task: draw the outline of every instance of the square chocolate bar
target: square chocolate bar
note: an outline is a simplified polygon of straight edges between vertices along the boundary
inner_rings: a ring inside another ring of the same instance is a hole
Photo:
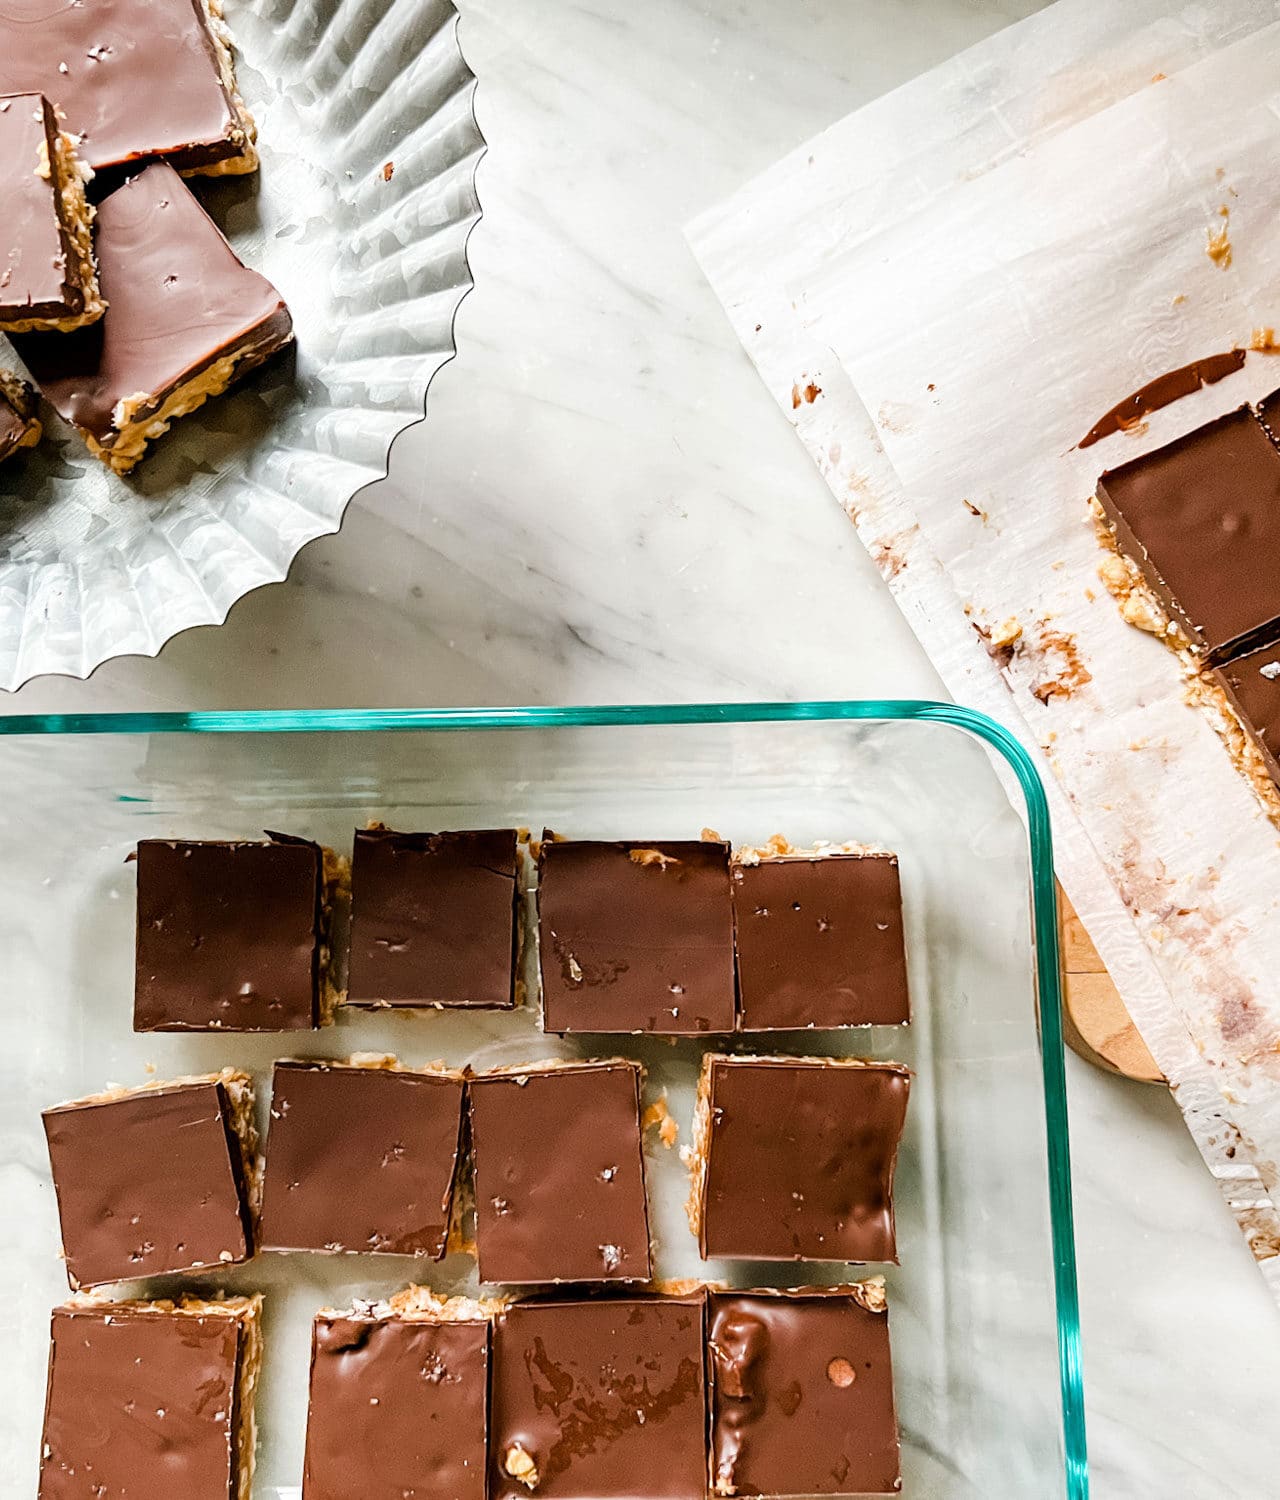
[[[251,1080],[228,1068],[218,1075],[107,1093],[44,1110],[43,1115],[69,1281],[73,1287],[86,1287],[173,1272],[224,1266],[249,1259],[254,1249],[252,1187],[256,1144]]]
[[[313,842],[272,833],[267,841],[197,842],[146,840],[138,845],[136,865],[138,886],[134,1029],[138,1031],[228,1030],[233,1031],[281,1031],[313,1028],[328,1021],[335,998],[329,974],[331,909],[342,868],[334,856]]]
[[[38,1500],[87,1500],[91,1497],[162,1496],[185,1500],[222,1500],[250,1494],[254,1457],[254,1396],[261,1355],[260,1297],[158,1303],[75,1300],[53,1311]]]
[[[1219,663],[1280,634],[1280,453],[1249,406],[1244,406],[1166,445],[1101,475],[1096,493],[1108,538],[1128,565],[1139,576],[1192,649],[1210,663]]]
[[[732,1057],[709,1054],[704,1058],[694,1125],[690,1219],[704,1258],[791,1261],[897,1262],[892,1187],[898,1147],[905,1119],[911,1073],[903,1065],[824,1057]]]
[[[1280,643],[1263,647],[1227,663],[1212,673],[1212,678],[1225,693],[1243,730],[1260,757],[1267,775],[1280,788]]]
[[[735,917],[740,1030],[755,1031],[903,1024],[910,1020],[901,895],[897,857],[886,852],[856,850],[824,845],[809,851],[747,851],[737,857],[732,870]]]
[[[516,873],[518,837],[515,830],[426,833],[402,833],[379,827],[356,831],[352,869],[352,928],[347,1003],[360,1006],[473,1007],[508,1008],[514,1006],[519,904]]]
[[[495,1325],[490,1450],[490,1500],[527,1500],[530,1492],[544,1500],[705,1500],[707,1485],[703,1294],[684,1296],[614,1297],[580,1301],[532,1301],[513,1304],[500,1313]]]
[[[539,851],[538,915],[544,1030],[559,1033],[653,1033],[683,1035],[732,1032],[735,1022],[735,986],[728,844],[718,841],[611,842],[559,840],[547,833]]]
[[[80,139],[83,158],[96,170],[163,157],[183,172],[249,172],[257,167],[254,124],[235,86],[233,48],[218,0],[23,0],[0,8],[0,93],[43,93],[64,115],[68,128]]]
[[[14,345],[50,404],[81,433],[93,454],[120,475],[129,472],[176,419],[195,410],[293,341],[292,321],[280,294],[260,273],[246,268],[180,177],[167,165],[156,163],[112,192],[98,205],[96,245],[101,287],[108,311],[94,324],[70,334],[32,333],[19,336]]]
[[[490,1328],[488,1309],[459,1297],[445,1303],[422,1288],[410,1288],[384,1303],[360,1303],[350,1312],[323,1311],[314,1319],[302,1497],[308,1500],[403,1500],[407,1497],[445,1497],[449,1500],[485,1500]]]
[[[716,1496],[894,1496],[902,1485],[884,1284],[878,1278],[851,1286],[778,1291],[717,1292],[708,1299],[708,1333],[712,1403],[712,1486]]]
[[[85,198],[85,183],[92,173],[77,160],[75,143],[59,126],[52,106],[42,95],[29,93],[0,98],[0,189],[6,209],[0,224],[0,332],[10,333],[43,330],[69,331],[86,325],[102,315],[91,229],[93,213]]]
[[[35,446],[42,434],[42,425],[38,419],[36,395],[33,388],[7,370],[0,369],[0,463],[20,450]]]
[[[651,1269],[640,1107],[642,1070],[638,1062],[541,1063],[524,1069],[502,1069],[479,1076],[469,1083],[470,1135],[475,1168],[476,1238],[481,1281],[517,1284],[548,1282],[648,1281]]]
[[[464,1077],[460,1071],[403,1069],[391,1057],[341,1063],[283,1061],[275,1065],[266,1158],[261,1231],[263,1249],[400,1254],[441,1259],[448,1245],[463,1115]]]

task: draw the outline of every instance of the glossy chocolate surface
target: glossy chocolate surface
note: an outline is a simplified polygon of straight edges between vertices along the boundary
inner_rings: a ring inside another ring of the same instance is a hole
[[[321,1314],[314,1322],[302,1500],[485,1500],[489,1330],[488,1321],[431,1321],[395,1318],[382,1319]]]
[[[59,203],[60,186],[54,178],[52,164],[56,163],[57,126],[51,107],[39,94],[0,97],[0,170],[4,207],[0,220],[0,323],[33,317],[54,319],[82,313],[85,301],[78,280],[78,269],[64,230]]]
[[[647,1280],[650,1273],[650,1251],[640,1118],[640,1067],[632,1062],[612,1062],[475,1078],[469,1085],[471,1139],[476,1175],[476,1234],[480,1275],[485,1282],[528,1283],[560,1281]]]
[[[98,322],[70,333],[34,333],[17,336],[13,342],[46,397],[61,415],[108,448],[120,432],[117,404],[143,394],[147,412],[158,409],[166,397],[218,359],[243,348],[254,348],[262,357],[291,341],[291,318],[278,292],[262,275],[245,267],[181,178],[167,165],[155,164],[131,179],[99,203],[95,241],[101,290],[109,308]]]
[[[47,1110],[43,1114],[69,1280],[81,1287],[245,1260],[252,1252],[252,1228],[244,1181],[243,1158],[226,1089],[221,1082],[209,1081],[148,1089],[101,1102],[74,1103]]]
[[[365,1004],[511,1007],[514,1003],[517,902],[516,869],[517,836],[514,830],[403,834],[386,829],[356,831],[352,872],[352,931],[348,1003]]]
[[[274,839],[264,842],[174,842],[149,839],[138,844],[137,962],[134,1030],[197,1030],[278,1031],[316,1027],[320,1018],[320,953],[322,925],[322,850],[309,841]]]
[[[96,1307],[63,1306],[54,1310],[38,1500],[233,1500],[238,1491],[237,1422],[239,1418],[237,1384],[248,1335],[239,1320],[226,1314],[199,1315],[144,1309],[133,1303]]]
[[[511,1476],[512,1458],[524,1454],[537,1471],[532,1493],[547,1500],[703,1500],[707,1487],[704,1355],[704,1298],[694,1297],[603,1298],[586,1301],[534,1301],[513,1305],[500,1315],[495,1326],[490,1449],[490,1500],[527,1500],[531,1488]]]
[[[181,168],[201,166],[238,154],[242,148],[229,138],[236,121],[219,73],[200,0],[5,0],[0,7],[0,94],[40,92],[63,111],[67,129],[83,138],[80,154],[96,169],[165,154]]]
[[[275,1066],[266,1159],[262,1220],[262,1248],[419,1255],[438,1260],[445,1254],[462,1122],[464,1084],[461,1076],[378,1068],[283,1062]]]
[[[556,1032],[699,1034],[733,1031],[735,1017],[735,989],[728,845],[717,842],[631,842],[553,841],[548,837],[541,847],[539,863],[539,932],[545,1030]]]
[[[1212,674],[1226,693],[1251,739],[1262,755],[1268,773],[1280,788],[1280,644],[1264,647],[1224,665]]]
[[[1244,651],[1253,639],[1280,635],[1280,454],[1249,407],[1242,407],[1155,451],[1101,475],[1096,495],[1115,527],[1119,546],[1138,566],[1170,615],[1181,624],[1193,644],[1212,662]]]
[[[829,854],[812,858],[789,856],[733,866],[733,884],[738,970],[740,1028],[748,1031],[906,1023],[909,1010],[901,893],[897,859],[891,855]]]
[[[870,1311],[846,1291],[778,1293],[715,1293],[709,1298],[708,1329],[712,1399],[712,1475],[717,1494],[784,1496],[897,1494],[901,1474],[886,1311]]]
[[[897,1064],[846,1065],[820,1059],[714,1058],[710,1063],[711,1124],[700,1239],[703,1256],[760,1260],[897,1261],[891,1184],[908,1101],[909,1071]]]

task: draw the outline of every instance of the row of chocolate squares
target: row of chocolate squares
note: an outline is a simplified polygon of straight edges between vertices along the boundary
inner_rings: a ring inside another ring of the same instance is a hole
[[[1195,696],[1212,707],[1215,725],[1267,797],[1269,782],[1280,785],[1280,390],[1252,406],[1244,405],[1163,446],[1101,475],[1092,505],[1100,540],[1108,552],[1100,574],[1129,623],[1154,634],[1183,656],[1198,674]]]
[[[662,1098],[644,1110],[642,1066],[625,1059],[542,1062],[470,1075],[463,1069],[402,1067],[394,1058],[358,1056],[344,1062],[282,1061],[275,1065],[264,1165],[259,1154],[252,1079],[241,1071],[107,1092],[43,1112],[68,1280],[77,1289],[246,1262],[257,1250],[400,1254],[440,1260],[452,1249],[476,1253],[481,1281],[505,1284],[647,1282],[653,1274],[644,1153],[646,1127],[670,1150],[679,1131]],[[782,1261],[897,1262],[892,1184],[912,1075],[903,1065],[847,1059],[708,1055],[703,1062],[690,1145],[681,1153],[691,1175],[688,1217],[703,1258]]]
[[[0,167],[6,186],[6,213],[0,235],[0,324],[51,406],[82,435],[92,454],[119,474],[128,473],[176,418],[194,410],[293,341],[292,318],[280,294],[266,278],[245,266],[172,165],[158,160],[91,205],[84,189],[94,173],[77,157],[77,146],[42,93],[0,97]],[[33,387],[11,372],[0,370],[0,459],[36,445],[43,434]]]
[[[897,1494],[901,1479],[886,1300],[881,1278],[841,1287],[732,1292],[691,1284],[628,1295],[493,1302],[438,1298],[416,1286],[385,1300],[317,1313],[313,1325],[302,1498],[309,1500],[402,1500],[409,1495],[457,1500],[702,1500],[711,1495],[876,1496]],[[53,1311],[39,1500],[75,1495],[152,1495],[194,1500],[249,1496],[255,1455],[254,1396],[262,1349],[259,1297],[120,1304],[79,1297]]]
[[[766,848],[737,851],[708,830],[699,841],[566,840],[547,833],[533,845],[516,829],[409,834],[376,827],[356,832],[351,862],[310,841],[273,834],[264,842],[142,842],[138,847],[136,1030],[275,1031],[314,1027],[331,1019],[338,1003],[362,1007],[513,1007],[522,1000],[521,953],[527,939],[537,942],[543,1027],[548,1032],[702,1034],[906,1023],[910,1016],[898,862],[894,854],[861,846],[825,844],[802,852],[776,837]],[[536,870],[536,931],[525,933],[523,895]],[[350,897],[350,939],[334,923]]]

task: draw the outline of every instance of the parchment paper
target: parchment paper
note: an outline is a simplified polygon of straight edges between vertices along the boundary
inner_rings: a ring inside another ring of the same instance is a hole
[[[1183,703],[1180,667],[1166,650],[1124,625],[1095,576],[1100,556],[1083,506],[1098,471],[1280,382],[1280,362],[1253,355],[1244,373],[1155,416],[1143,438],[1117,436],[1082,454],[1070,449],[1103,410],[1149,377],[1280,321],[1279,261],[1265,245],[1278,208],[1269,178],[1277,153],[1275,5],[1185,7],[1077,5],[1068,0],[836,126],[692,228],[691,241],[761,372],[856,524],[953,693],[999,717],[1040,755],[1054,798],[1061,876],[1182,1106],[1190,1127],[1273,1286],[1280,1293],[1280,1224],[1272,1199],[1280,1150],[1280,1001],[1273,983],[1277,836],[1206,721]],[[1005,673],[972,625],[1020,622],[1024,643]],[[1227,223],[1236,254],[1227,272],[1205,256],[1206,233]]]

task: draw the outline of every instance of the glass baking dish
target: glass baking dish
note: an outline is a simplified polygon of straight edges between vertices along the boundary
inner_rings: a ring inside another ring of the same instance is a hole
[[[896,1192],[901,1267],[886,1268],[908,1500],[1085,1500],[1087,1480],[1050,827],[1042,786],[1020,746],[992,720],[951,705],[907,701],[661,707],[313,711],[12,717],[0,720],[0,766],[7,787],[0,936],[6,985],[0,1070],[0,1160],[5,1200],[0,1261],[9,1378],[0,1420],[0,1461],[22,1494],[35,1494],[49,1308],[67,1293],[39,1113],[43,1106],[100,1089],[239,1064],[253,1070],[264,1091],[273,1057],[391,1050],[410,1063],[442,1058],[484,1066],[545,1056],[623,1051],[642,1058],[688,1139],[700,1043],[630,1038],[560,1041],[540,1034],[534,1014],[343,1014],[335,1028],[303,1036],[132,1034],[133,883],[126,856],[140,837],[255,837],[266,828],[310,836],[349,852],[353,828],[375,817],[410,830],[521,825],[592,837],[694,837],[708,825],[736,843],[856,839],[889,847],[900,855],[914,1018],[910,1028],[757,1037],[747,1050],[851,1053],[906,1061],[916,1073]],[[310,1316],[317,1307],[385,1293],[414,1278],[449,1292],[474,1286],[473,1263],[456,1256],[440,1265],[386,1257],[267,1256],[209,1279],[215,1285],[266,1292],[267,1355],[261,1390],[257,1500],[297,1500],[300,1484]],[[653,1145],[649,1178],[659,1273],[705,1276],[746,1284],[848,1280],[848,1268],[700,1264],[682,1212],[688,1180],[677,1151]],[[1018,812],[993,790],[992,751],[1001,777],[1022,794]]]

